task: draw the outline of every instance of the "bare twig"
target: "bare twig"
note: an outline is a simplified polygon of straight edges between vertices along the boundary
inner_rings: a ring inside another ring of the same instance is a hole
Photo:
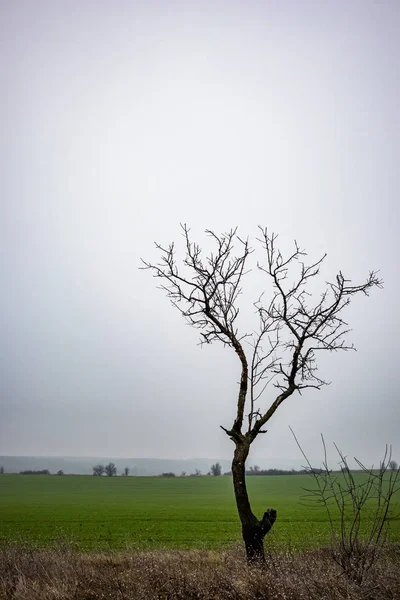
[[[316,487],[305,490],[308,496],[325,508],[331,529],[331,552],[333,558],[341,568],[344,574],[357,583],[361,584],[368,570],[376,563],[386,543],[389,525],[392,517],[392,503],[394,494],[398,491],[400,482],[400,470],[388,470],[391,458],[391,447],[386,446],[384,456],[378,469],[365,467],[358,459],[354,459],[361,471],[356,475],[350,468],[347,458],[338,447],[334,445],[340,460],[338,474],[329,469],[325,441],[321,434],[324,453],[323,469],[313,468],[291,427],[293,437],[307,463],[309,473],[312,477]]]

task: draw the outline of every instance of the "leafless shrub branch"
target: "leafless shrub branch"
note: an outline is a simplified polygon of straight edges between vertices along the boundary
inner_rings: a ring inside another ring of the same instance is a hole
[[[348,459],[334,443],[339,459],[339,471],[334,471],[329,468],[325,440],[321,434],[324,453],[323,469],[314,469],[291,428],[294,438],[307,463],[309,472],[316,486],[306,490],[309,497],[325,508],[331,529],[331,550],[333,558],[341,568],[344,574],[358,584],[362,583],[367,573],[377,561],[386,545],[390,522],[393,517],[393,496],[400,488],[400,470],[390,470],[391,447],[386,446],[384,457],[377,469],[367,467],[354,457],[363,478],[356,477],[349,465]]]

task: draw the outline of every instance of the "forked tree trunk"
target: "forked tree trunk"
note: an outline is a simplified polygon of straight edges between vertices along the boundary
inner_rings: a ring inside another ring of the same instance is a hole
[[[277,515],[276,510],[270,508],[264,513],[263,517],[260,521],[252,512],[247,492],[245,476],[245,464],[249,451],[250,446],[248,442],[237,441],[232,466],[233,482],[237,507],[242,526],[242,536],[245,544],[247,559],[249,563],[262,563],[265,561],[264,544],[264,537],[271,529],[276,519]]]

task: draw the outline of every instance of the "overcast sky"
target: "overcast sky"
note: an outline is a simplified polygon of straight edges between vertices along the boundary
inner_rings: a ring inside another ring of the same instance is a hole
[[[219,427],[233,424],[240,371],[236,354],[217,345],[200,348],[198,336],[173,309],[148,272],[138,270],[141,256],[155,260],[154,242],[180,241],[179,222],[187,222],[201,244],[206,227],[221,232],[238,225],[240,234],[255,239],[258,223],[277,232],[285,249],[295,237],[314,259],[327,252],[321,285],[339,270],[356,282],[362,282],[370,269],[380,269],[386,287],[356,299],[346,314],[358,352],[323,356],[320,373],[333,383],[321,391],[310,390],[287,400],[269,423],[269,433],[256,441],[251,461],[267,467],[300,456],[288,428],[292,426],[310,457],[321,457],[319,434],[338,444],[346,454],[377,463],[386,443],[393,443],[395,459],[400,460],[398,370],[399,332],[399,51],[400,5],[397,0],[273,1],[200,1],[4,0],[0,3],[1,313],[1,383],[0,454],[136,457],[230,457],[234,446]],[[250,276],[245,298],[249,302],[240,322],[244,330],[251,320],[257,285]],[[272,388],[265,398],[266,404],[274,399]]]

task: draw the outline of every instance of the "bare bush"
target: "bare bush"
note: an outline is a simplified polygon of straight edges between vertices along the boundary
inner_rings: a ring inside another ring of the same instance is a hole
[[[400,472],[391,469],[391,450],[386,446],[384,457],[378,469],[368,468],[356,458],[353,458],[360,470],[361,479],[349,467],[348,459],[338,447],[334,445],[340,460],[338,472],[329,469],[325,442],[322,435],[324,454],[323,469],[314,469],[293,432],[296,441],[309,467],[309,472],[315,483],[315,488],[306,490],[309,497],[325,507],[331,530],[331,551],[333,559],[340,567],[345,575],[356,583],[361,584],[367,573],[377,561],[383,550],[386,543],[390,521],[393,515],[393,496],[400,487]]]

